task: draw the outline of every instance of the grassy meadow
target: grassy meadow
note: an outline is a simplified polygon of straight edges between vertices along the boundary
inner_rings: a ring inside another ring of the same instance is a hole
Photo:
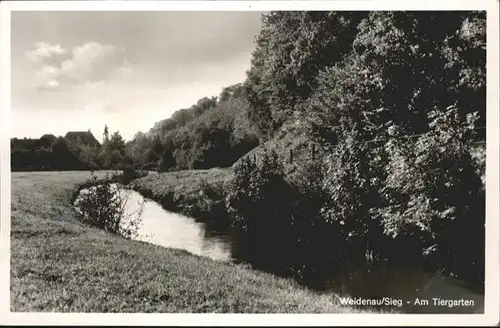
[[[284,313],[329,313],[356,312],[355,310],[334,304],[331,296],[317,295],[300,287],[291,281],[236,265],[214,261],[179,250],[169,249],[137,241],[128,240],[83,224],[78,219],[71,203],[71,197],[76,185],[90,178],[90,172],[24,172],[12,174],[11,252],[11,311],[62,312],[179,312],[186,313],[211,312],[254,313],[261,312]],[[202,172],[193,173],[177,172],[168,176],[174,186],[190,186],[194,175],[207,174]],[[154,179],[150,176],[142,179]],[[168,179],[164,175],[162,181]]]
[[[214,169],[200,170],[187,170],[164,173],[150,174],[144,177],[137,179],[130,184],[135,189],[141,189],[150,190],[153,195],[160,197],[169,194],[173,194],[175,199],[182,197],[181,195],[195,194],[200,192],[201,188],[201,182],[205,181],[210,184],[227,181],[231,178],[232,172],[230,168],[212,168]]]
[[[189,170],[155,174],[150,174],[144,177],[133,180],[128,186],[137,191],[145,197],[152,199],[161,204],[163,208],[169,211],[177,212],[200,220],[206,222],[227,226],[230,221],[224,203],[224,186],[232,176],[232,169],[224,168],[215,168],[206,170]]]

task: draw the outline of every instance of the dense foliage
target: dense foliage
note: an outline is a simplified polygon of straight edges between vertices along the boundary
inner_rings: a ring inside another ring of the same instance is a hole
[[[15,138],[11,139],[11,167],[12,171],[28,171],[51,170],[83,170],[96,169],[98,166],[97,161],[98,148],[72,144],[62,137],[51,139],[42,138],[38,139],[19,139]]]
[[[285,121],[302,102],[307,99],[316,88],[316,76],[322,68],[332,65],[340,61],[352,46],[352,40],[356,35],[356,27],[367,12],[273,12],[263,16],[263,25],[257,40],[257,46],[252,58],[252,65],[244,85],[247,97],[252,106],[250,117],[263,135],[272,135]]]
[[[85,138],[69,138],[68,135],[64,137],[57,137],[50,135],[45,135],[38,139],[19,139],[15,138],[11,139],[11,171],[71,170],[121,169],[125,167],[131,166],[131,161],[127,156],[125,149],[125,143],[119,132],[115,131],[110,138],[104,138],[102,145],[96,141],[95,143],[86,142]],[[90,132],[73,132],[73,134],[81,134],[88,137],[94,138]]]
[[[292,203],[290,203],[290,189],[285,180],[284,164],[276,153],[264,151],[255,163],[250,157],[245,159],[235,167],[234,177],[228,189],[226,204],[229,214],[234,220],[233,225],[239,235],[237,239],[242,243],[239,247],[242,253],[236,255],[250,262],[258,267],[275,271],[287,268],[294,254],[289,250],[294,241],[291,231],[293,224],[291,217]]]
[[[308,254],[285,264],[305,273],[351,262],[362,264],[373,262],[419,267],[452,275],[481,285],[484,280],[484,185],[481,179],[484,174],[484,157],[477,156],[477,148],[484,154],[486,111],[485,105],[486,95],[486,20],[484,12],[430,12],[310,13],[280,12],[265,15],[245,87],[247,99],[252,105],[249,116],[264,136],[272,137],[288,117],[300,118],[311,138],[322,146],[323,155],[315,170],[303,165],[299,175],[284,177],[279,161],[271,161],[267,172],[248,161],[238,163],[227,204],[235,221],[245,223],[235,228],[245,232],[254,225],[261,229],[244,238],[266,242],[266,233],[276,236],[276,244],[294,239],[297,246],[288,248],[295,254]],[[273,253],[276,260],[282,261],[286,256]],[[282,204],[297,204],[291,209]]]
[[[248,102],[242,97],[242,87],[238,84],[223,89],[218,99],[216,97],[200,99],[197,104],[188,109],[182,109],[174,113],[172,117],[156,124],[156,126],[147,133],[138,133],[126,146],[128,156],[132,159],[133,164],[144,168],[157,169],[162,172],[183,169],[203,169],[215,167],[228,167],[238,159],[258,144],[258,135],[246,117],[249,107]]]

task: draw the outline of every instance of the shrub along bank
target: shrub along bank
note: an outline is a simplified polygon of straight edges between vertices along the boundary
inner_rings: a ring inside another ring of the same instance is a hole
[[[163,173],[155,174],[151,174],[141,178],[133,180],[128,186],[146,197],[156,201],[160,204],[167,210],[181,213],[223,229],[227,228],[230,222],[225,206],[225,193],[226,185],[232,177],[232,173],[230,169],[223,169],[215,168],[208,170],[191,170]]]
[[[12,173],[11,250],[10,297],[11,311],[66,312],[126,312],[149,313],[165,312],[188,313],[208,312],[255,313],[269,312],[280,313],[351,313],[358,312],[349,307],[336,305],[331,296],[321,296],[305,290],[291,281],[236,265],[214,261],[181,251],[130,240],[82,223],[78,217],[72,205],[72,194],[76,185],[89,179],[89,172],[28,172],[30,173]],[[103,173],[95,172],[101,177]]]
[[[291,276],[307,283],[320,279],[347,265],[362,267],[377,263],[442,273],[462,279],[481,290],[484,277],[484,254],[480,247],[484,206],[480,201],[484,196],[480,180],[472,161],[467,169],[458,170],[456,174],[471,180],[467,186],[456,184],[450,190],[459,195],[466,206],[458,207],[452,198],[440,199],[440,212],[432,212],[432,207],[411,221],[412,211],[424,211],[425,200],[419,201],[424,195],[421,190],[406,189],[414,200],[413,207],[400,214],[390,212],[391,205],[380,199],[383,188],[373,183],[357,187],[351,179],[353,173],[358,172],[356,179],[366,179],[363,166],[342,162],[354,152],[362,152],[355,145],[347,143],[336,150],[338,154],[302,164],[292,173],[287,174],[282,158],[274,152],[265,150],[259,153],[256,161],[250,158],[242,159],[235,167],[232,173],[225,170],[187,171],[149,176],[135,180],[131,184],[135,190],[159,202],[168,210],[181,212],[231,229],[237,253],[233,255],[257,268],[285,276]],[[457,240],[468,240],[478,245],[473,249],[464,249]],[[472,187],[476,188],[465,203],[461,193],[471,192]],[[386,183],[401,183],[407,181],[388,178]],[[439,163],[430,162],[426,165],[439,167]],[[390,174],[400,174],[397,167]],[[454,234],[450,239],[444,230]]]

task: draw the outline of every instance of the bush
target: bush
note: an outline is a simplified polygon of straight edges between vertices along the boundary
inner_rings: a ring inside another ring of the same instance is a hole
[[[240,247],[241,255],[253,265],[261,269],[272,270],[279,274],[284,273],[291,262],[291,254],[289,250],[293,243],[292,224],[292,213],[291,190],[285,178],[283,161],[278,154],[272,151],[264,150],[259,156],[256,164],[251,159],[245,158],[234,167],[234,176],[229,185],[226,200],[226,206],[233,223],[233,227],[238,239],[241,243]]]
[[[83,222],[112,233],[117,234],[129,239],[137,236],[141,221],[141,217],[144,203],[139,204],[139,209],[134,213],[127,213],[127,203],[129,196],[128,191],[121,189],[119,185],[110,182],[114,179],[107,176],[104,180],[99,180],[94,174],[83,186],[89,187],[85,189],[79,189],[79,196],[76,197],[75,206],[82,218]]]
[[[127,184],[138,176],[137,172],[132,168],[125,168],[123,171],[122,176],[122,180],[124,184]]]
[[[215,181],[209,182],[205,179],[200,179],[200,193],[206,197],[208,199],[215,200],[219,200],[224,198],[225,192],[225,182],[221,180],[222,181]]]
[[[194,194],[189,200],[191,204],[190,204],[185,208],[188,215],[201,219],[208,224],[213,224],[221,229],[225,229],[231,224],[226,210],[225,203],[226,187],[224,181],[213,181],[209,182],[204,179],[200,179],[199,185],[200,189],[199,192]]]
[[[141,170],[136,170],[130,167],[128,167],[123,170],[121,178],[123,184],[127,185],[129,183],[133,180],[139,178],[146,176],[149,172]]]
[[[327,195],[323,187],[323,183],[325,174],[325,168],[322,161],[317,161],[313,162],[308,162],[298,166],[296,170],[287,179],[293,193],[291,201],[293,205],[293,214],[294,231],[296,242],[294,251],[295,255],[295,262],[290,266],[294,276],[300,280],[313,280],[320,279],[316,274],[330,272],[337,263],[338,253],[342,249],[341,244],[342,242],[338,225],[331,221],[324,218],[322,210],[326,205],[328,200]]]

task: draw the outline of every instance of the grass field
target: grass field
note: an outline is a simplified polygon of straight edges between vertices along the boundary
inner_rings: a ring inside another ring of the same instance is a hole
[[[70,201],[76,184],[84,181],[90,177],[89,172],[24,172],[12,174],[11,257],[11,311],[100,312],[240,312],[309,313],[326,312],[330,313],[355,312],[354,310],[333,304],[331,297],[317,295],[301,288],[291,281],[235,265],[195,256],[183,251],[164,248],[136,241],[131,241],[79,223]]]
[[[215,167],[214,169],[202,170],[189,170],[155,174],[151,174],[142,178],[137,179],[131,183],[132,187],[140,189],[145,188],[152,191],[151,192],[159,197],[168,194],[174,194],[174,198],[177,198],[181,195],[186,195],[199,193],[202,179],[208,183],[212,183],[220,181],[226,181],[231,178],[232,174],[231,169],[226,168],[220,169]]]
[[[215,194],[205,195],[204,186],[223,186],[232,176],[232,171],[226,168],[224,169],[215,168],[207,170],[190,170],[149,175],[144,177],[133,180],[129,185],[129,187],[141,193],[143,196],[154,200],[163,206],[165,210],[176,212],[208,222],[223,224],[227,224],[229,220],[224,204],[225,195],[223,189],[219,189]]]

